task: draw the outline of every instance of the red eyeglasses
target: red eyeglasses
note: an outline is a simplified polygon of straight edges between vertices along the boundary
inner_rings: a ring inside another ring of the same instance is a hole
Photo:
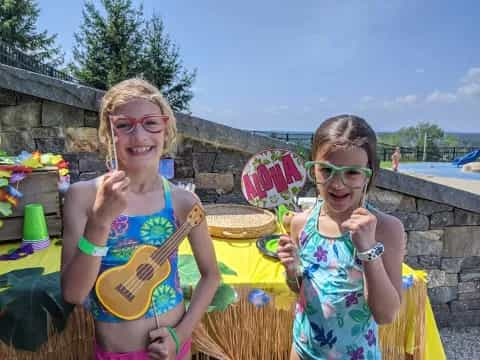
[[[139,119],[132,117],[124,115],[109,115],[109,118],[113,126],[114,131],[125,135],[130,134],[134,132],[138,124],[142,125],[143,129],[148,132],[153,133],[158,133],[164,130],[167,122],[169,118],[167,115],[146,115]]]

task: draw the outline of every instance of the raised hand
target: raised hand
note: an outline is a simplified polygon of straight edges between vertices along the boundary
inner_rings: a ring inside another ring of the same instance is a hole
[[[96,198],[92,210],[92,215],[99,221],[104,221],[109,224],[125,210],[127,206],[127,194],[130,181],[125,172],[116,170],[111,173],[104,175],[101,180],[97,188]]]
[[[299,260],[297,254],[297,247],[294,241],[287,235],[282,235],[279,240],[279,244],[278,248],[277,253],[281,262],[285,267],[287,269],[294,269],[299,265]]]
[[[365,208],[361,207],[354,210],[349,218],[340,225],[343,232],[349,231],[351,233],[352,241],[358,251],[365,251],[372,248],[376,243],[375,234],[376,232],[377,218]]]

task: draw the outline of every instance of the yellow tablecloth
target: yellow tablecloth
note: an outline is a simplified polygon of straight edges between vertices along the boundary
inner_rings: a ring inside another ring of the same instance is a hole
[[[236,276],[224,276],[224,281],[234,286],[260,288],[274,294],[276,306],[287,309],[296,296],[290,292],[284,281],[282,264],[263,255],[258,250],[254,240],[225,240],[215,239],[214,243],[217,259],[223,262],[237,272]],[[13,270],[32,267],[45,267],[45,273],[58,271],[60,267],[60,258],[61,246],[52,244],[49,248],[22,259],[11,261],[0,261],[0,275]],[[441,360],[446,358],[430,304],[427,297],[425,308],[425,359]],[[413,353],[415,346],[415,328],[407,325],[407,343],[405,347],[408,353]],[[426,281],[424,272],[414,270],[403,264],[403,275],[414,275],[418,281]],[[18,247],[20,243],[0,244],[0,254],[4,254],[10,249]],[[180,254],[192,254],[188,241],[184,241],[181,245],[179,250]],[[411,306],[409,317],[415,318],[415,308]]]
[[[287,308],[295,296],[286,285],[283,273],[283,266],[278,262],[260,253],[257,248],[255,239],[249,240],[236,240],[214,239],[214,243],[217,259],[237,271],[238,276],[224,276],[224,281],[230,285],[260,288],[274,293],[276,306]],[[425,359],[438,360],[446,359],[438,330],[428,297],[426,297],[425,312]],[[404,276],[413,275],[416,280],[424,282],[426,287],[426,272],[415,270],[403,263],[402,272]],[[413,354],[415,346],[415,327],[407,325],[407,343],[405,347],[408,354]],[[179,249],[180,254],[191,254],[191,249],[188,242],[184,240]],[[416,307],[411,305],[408,309],[408,317],[412,319],[416,317]]]

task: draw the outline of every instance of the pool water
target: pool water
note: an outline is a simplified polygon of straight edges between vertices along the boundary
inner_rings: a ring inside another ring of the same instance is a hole
[[[461,179],[474,180],[480,180],[480,173],[470,172],[463,172],[462,167],[458,167],[450,163],[442,162],[429,162],[407,163],[402,163],[401,161],[399,168],[399,172],[408,173],[427,175],[443,177],[457,178]]]

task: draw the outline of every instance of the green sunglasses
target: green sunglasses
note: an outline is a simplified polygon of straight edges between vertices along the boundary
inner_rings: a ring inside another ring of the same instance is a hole
[[[370,168],[359,166],[336,166],[327,162],[311,161],[307,161],[305,165],[309,179],[314,183],[324,185],[330,181],[338,174],[339,174],[343,184],[348,187],[353,188],[361,188],[367,184],[373,172]]]

